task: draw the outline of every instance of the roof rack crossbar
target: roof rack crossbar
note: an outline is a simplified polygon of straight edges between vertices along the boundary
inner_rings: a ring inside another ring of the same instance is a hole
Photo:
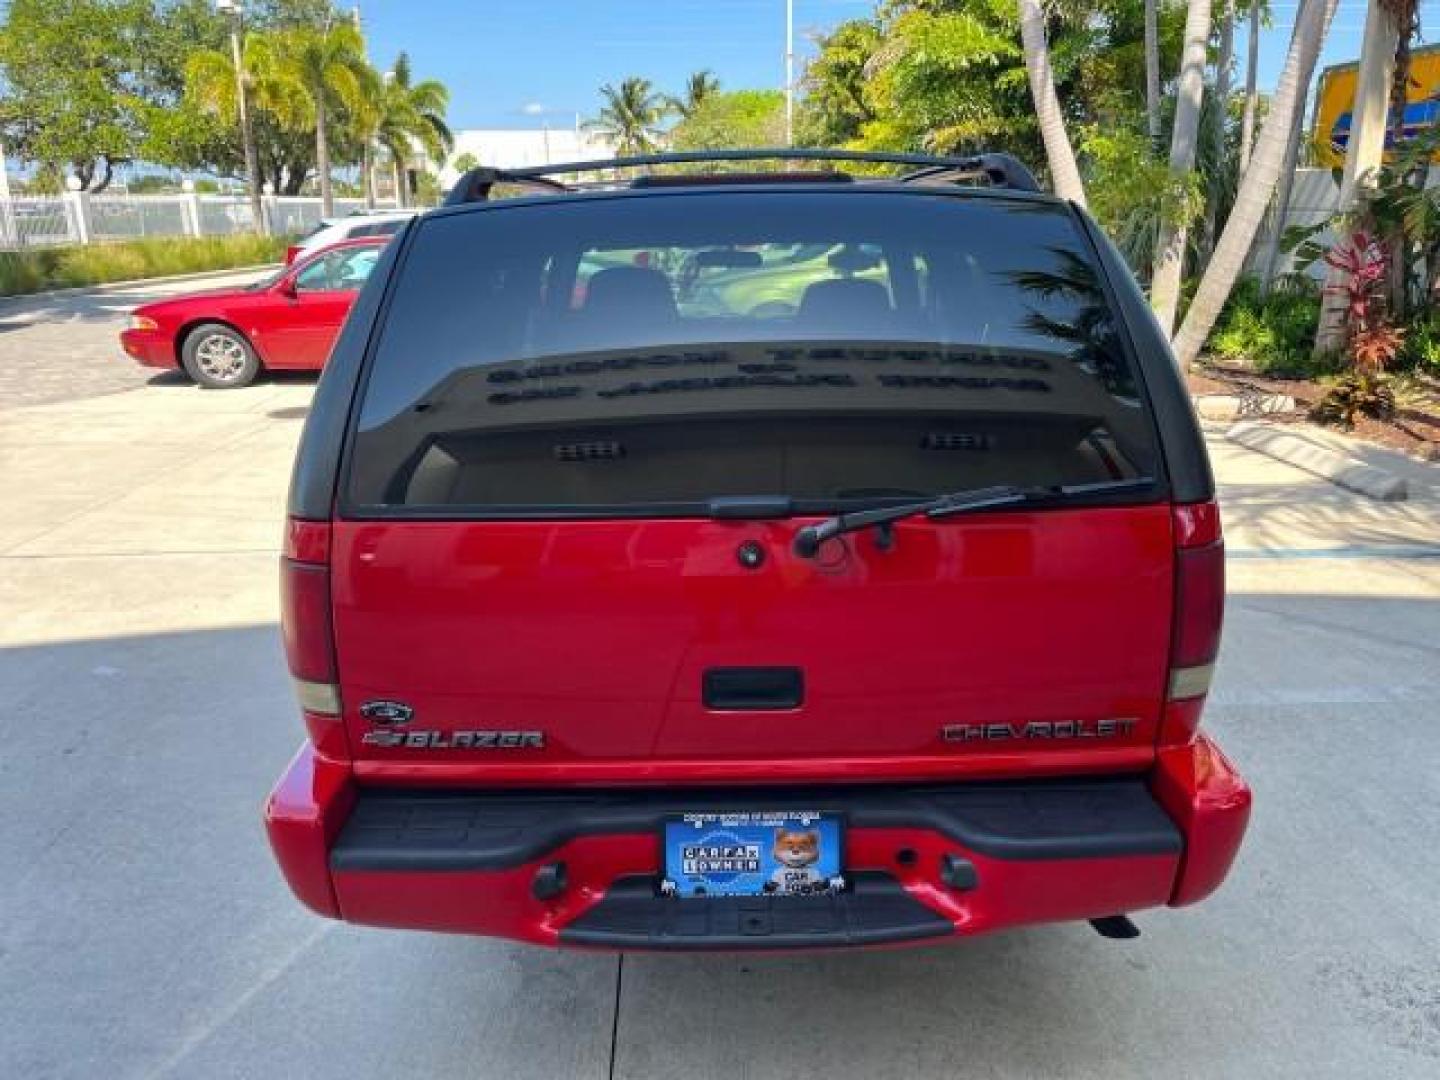
[[[486,201],[495,184],[510,183],[553,191],[572,191],[575,187],[554,178],[558,175],[638,168],[659,165],[757,161],[850,162],[915,166],[914,170],[896,177],[900,182],[937,181],[984,175],[991,185],[1029,193],[1041,190],[1029,168],[1007,153],[985,153],[961,158],[877,151],[856,151],[814,148],[765,148],[733,150],[671,152],[600,160],[577,161],[504,169],[482,166],[469,170],[458,180],[445,200],[445,206]]]
[[[917,169],[900,177],[903,182],[917,182],[938,180],[942,178],[981,174],[985,175],[994,186],[1033,192],[1039,191],[1038,185],[1029,169],[1012,155],[1005,153],[982,153],[969,158],[938,161],[932,165]]]
[[[528,174],[528,170],[504,170],[487,166],[479,166],[469,170],[460,177],[445,199],[444,205],[487,201],[492,188],[497,184],[508,183],[549,191],[568,192],[572,188],[561,181],[552,179],[543,173]]]

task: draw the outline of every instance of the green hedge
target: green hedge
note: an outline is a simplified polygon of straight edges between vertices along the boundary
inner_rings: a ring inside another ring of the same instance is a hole
[[[288,239],[245,235],[198,238],[155,238],[114,243],[36,249],[17,252],[0,252],[0,295],[17,295],[52,289],[261,265],[282,261]]]

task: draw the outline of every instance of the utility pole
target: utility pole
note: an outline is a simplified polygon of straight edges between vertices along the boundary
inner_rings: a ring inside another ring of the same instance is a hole
[[[785,62],[785,137],[787,146],[794,146],[793,101],[794,92],[793,11],[793,0],[786,0],[786,37],[784,58]]]
[[[249,110],[247,78],[244,70],[241,38],[243,26],[243,0],[215,0],[216,11],[231,16],[231,38],[232,54],[237,86],[237,111],[241,132],[248,180],[249,196],[254,232],[265,236],[269,231],[262,204],[258,157]]]

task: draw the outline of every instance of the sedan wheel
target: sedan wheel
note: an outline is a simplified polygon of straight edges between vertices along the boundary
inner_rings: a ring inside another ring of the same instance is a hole
[[[199,385],[209,388],[234,388],[246,385],[253,380],[259,369],[258,357],[246,339],[232,328],[218,324],[205,324],[192,331],[185,340],[182,352],[185,369]]]

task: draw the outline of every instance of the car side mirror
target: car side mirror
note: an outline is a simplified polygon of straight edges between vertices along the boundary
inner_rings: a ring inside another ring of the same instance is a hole
[[[280,282],[276,287],[277,293],[289,299],[296,299],[298,294],[296,283],[294,277],[287,277]]]

